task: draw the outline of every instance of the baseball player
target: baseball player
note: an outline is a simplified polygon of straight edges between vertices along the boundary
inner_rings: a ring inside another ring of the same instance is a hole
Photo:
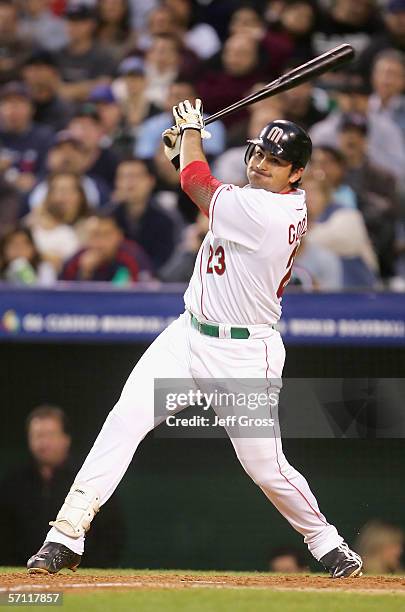
[[[194,105],[186,100],[173,109],[176,126],[163,134],[171,140],[171,147],[165,147],[166,156],[180,169],[181,187],[209,219],[209,230],[198,253],[192,278],[185,294],[185,312],[152,343],[130,374],[119,400],[108,416],[91,450],[77,476],[39,552],[30,558],[27,565],[29,572],[55,573],[64,568],[77,569],[84,550],[85,535],[94,516],[113,493],[123,476],[139,443],[157,423],[154,417],[154,379],[190,379],[198,387],[206,379],[251,379],[259,377],[267,381],[280,379],[286,354],[281,337],[274,327],[280,317],[282,292],[290,277],[294,258],[306,228],[305,193],[298,186],[312,150],[311,140],[304,130],[292,122],[281,120],[273,121],[264,128],[257,139],[248,141],[246,156],[248,184],[243,188],[221,183],[212,176],[201,145],[201,138],[205,136],[201,101],[197,99]],[[305,478],[289,464],[283,452],[278,424],[275,419],[271,435],[252,437],[230,435],[237,457],[248,474],[289,522],[303,537],[310,551],[335,578],[361,575],[362,559],[347,546],[335,527],[322,514]]]

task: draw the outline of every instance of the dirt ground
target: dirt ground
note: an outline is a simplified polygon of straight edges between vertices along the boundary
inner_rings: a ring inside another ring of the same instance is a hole
[[[228,588],[239,587],[268,588],[279,590],[322,590],[326,589],[356,591],[392,591],[405,593],[405,577],[392,577],[364,576],[360,578],[333,580],[327,576],[317,576],[308,574],[287,576],[276,576],[261,574],[254,576],[220,575],[199,575],[183,573],[173,573],[161,574],[157,572],[149,575],[140,574],[126,575],[111,575],[105,574],[98,576],[69,573],[58,574],[53,576],[45,575],[30,575],[22,572],[0,575],[0,591],[17,590],[52,589],[65,590],[99,589],[99,588],[124,590],[131,589],[156,589],[165,588],[180,589],[196,587]]]

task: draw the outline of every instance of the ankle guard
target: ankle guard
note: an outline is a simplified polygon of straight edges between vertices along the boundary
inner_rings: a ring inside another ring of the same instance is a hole
[[[85,483],[78,482],[73,484],[57,516],[55,521],[52,521],[48,524],[54,527],[62,533],[70,537],[77,538],[84,536],[89,529],[91,521],[99,510],[100,506],[100,497],[93,487]]]

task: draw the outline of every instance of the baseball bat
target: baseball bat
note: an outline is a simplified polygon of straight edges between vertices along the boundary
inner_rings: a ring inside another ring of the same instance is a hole
[[[342,44],[291,70],[266,85],[260,90],[209,116],[205,121],[205,126],[245,107],[294,87],[310,80],[353,59],[354,55],[354,50],[352,46],[348,44]],[[170,138],[164,137],[164,141],[167,146],[171,146]]]
[[[260,90],[209,116],[205,121],[205,126],[247,106],[285,91],[310,80],[353,59],[354,55],[354,50],[352,46],[348,44],[342,44],[291,70],[266,85]]]

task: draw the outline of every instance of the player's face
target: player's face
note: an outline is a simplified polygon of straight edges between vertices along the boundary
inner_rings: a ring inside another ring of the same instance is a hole
[[[292,170],[292,164],[264,150],[257,145],[248,163],[247,174],[250,185],[255,188],[265,189],[274,193],[280,193],[287,192],[291,189],[292,183],[300,179],[304,169]]]

